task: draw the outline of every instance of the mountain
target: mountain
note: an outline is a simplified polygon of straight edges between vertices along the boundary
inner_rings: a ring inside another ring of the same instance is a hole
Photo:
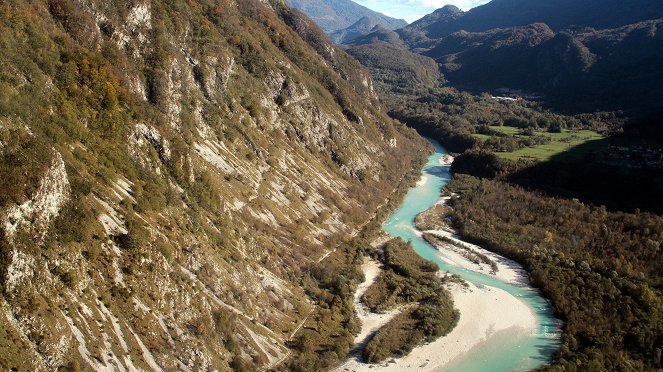
[[[301,10],[320,26],[326,33],[331,34],[337,31],[350,28],[346,33],[352,33],[352,27],[356,23],[360,23],[353,29],[361,29],[361,23],[375,23],[372,26],[367,28],[369,30],[377,24],[380,24],[390,29],[396,29],[401,28],[407,25],[406,20],[392,18],[380,13],[367,8],[350,0],[287,0],[291,5],[297,9]],[[368,17],[364,22],[359,22],[363,17]],[[343,39],[343,37],[338,38],[334,35],[334,39]]]
[[[460,9],[453,5],[446,5],[443,7],[436,10],[432,13],[427,15],[407,26],[399,31],[399,35],[403,37],[413,49],[417,47],[424,47],[436,36],[428,34],[433,30],[441,25],[452,24],[458,21],[465,13]]]
[[[427,16],[403,29],[400,35],[413,47],[428,47],[431,40],[442,38],[456,31],[480,32],[496,28],[506,28],[537,23],[546,23],[552,30],[557,31],[576,26],[603,29],[616,28],[645,20],[663,18],[663,3],[657,0],[635,0],[631,1],[613,0],[545,0],[541,1],[521,0],[495,0],[465,12],[460,12],[457,8],[447,6]]]
[[[111,2],[99,0],[0,1],[0,194],[0,367],[4,370],[260,370],[300,362],[312,369],[323,369],[345,357],[344,352],[319,354],[317,349],[345,350],[355,337],[345,326],[352,321],[352,286],[361,280],[339,269],[347,251],[364,243],[347,244],[370,222],[384,204],[411,180],[404,173],[419,166],[425,157],[427,144],[412,131],[386,116],[377,99],[368,70],[331,43],[319,27],[281,1],[244,0],[222,4],[212,0]],[[310,270],[325,257],[324,269],[333,274],[334,285],[322,284],[323,272]]]
[[[377,90],[381,92],[390,91],[397,93],[412,93],[437,86],[441,81],[442,77],[437,64],[433,59],[411,52],[406,49],[396,48],[388,44],[380,43],[351,46],[347,52],[370,69],[371,73],[375,80]]]
[[[368,34],[377,27],[380,26],[387,30],[391,30],[389,28],[384,26],[382,21],[378,18],[371,16],[365,16],[347,28],[336,31],[330,34],[329,36],[332,41],[337,44],[344,44],[358,37]]]
[[[435,47],[423,53],[439,62],[445,76],[451,84],[465,89],[481,91],[510,88],[544,94],[547,100],[567,108],[580,109],[640,109],[661,107],[657,97],[663,93],[663,75],[661,71],[663,56],[663,20],[651,20],[637,23],[614,29],[596,30],[589,28],[567,32],[555,32],[545,24],[540,23],[526,26],[491,30],[482,32],[457,32],[436,41]]]
[[[358,37],[343,45],[347,52],[370,70],[375,82],[377,91],[381,93],[408,93],[415,94],[420,91],[437,86],[443,81],[438,64],[431,58],[409,51],[407,47],[396,32],[387,29],[381,26],[376,26],[368,34]],[[386,95],[382,94],[382,100],[386,99]]]
[[[345,45],[350,46],[355,46],[373,44],[379,43],[380,44],[385,44],[397,49],[407,49],[407,45],[402,41],[397,33],[382,26],[378,25],[371,29],[368,33],[354,38],[346,42]]]
[[[438,40],[434,48],[424,53],[438,61],[445,76],[454,84],[461,85],[465,88],[492,89],[515,86],[519,88],[533,90],[539,85],[536,77],[538,56],[542,44],[554,38],[555,34],[547,25],[539,23],[526,26],[472,33],[464,31],[460,31]]]
[[[345,43],[356,50],[363,45],[361,53],[352,53],[363,63],[368,56],[385,55],[385,65],[391,65],[392,58],[379,48],[404,49],[432,58],[438,62],[446,81],[452,86],[477,93],[502,89],[532,93],[560,109],[578,112],[600,110],[626,110],[630,112],[655,112],[663,107],[656,97],[663,87],[663,76],[660,72],[663,55],[660,19],[663,15],[663,3],[643,0],[628,3],[609,1],[597,2],[588,0],[573,2],[562,0],[535,2],[515,0],[496,0],[466,12],[454,6],[447,5],[404,28],[394,31],[377,28],[370,33]],[[377,64],[368,60],[368,66],[375,72]],[[404,60],[401,51],[396,59]],[[403,89],[413,88],[404,82]]]

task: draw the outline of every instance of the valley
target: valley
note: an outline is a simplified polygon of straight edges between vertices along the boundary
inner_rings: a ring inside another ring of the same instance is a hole
[[[662,116],[663,6],[658,1],[574,0],[495,0],[469,10],[447,5],[410,24],[349,0],[194,0],[188,1],[0,0],[0,369],[16,371],[172,371],[371,371],[660,370],[663,366],[663,155]]]
[[[521,263],[532,282],[550,302],[554,313],[563,323],[559,349],[552,352],[552,365],[540,367],[545,370],[617,370],[621,369],[654,370],[661,367],[662,332],[660,272],[655,269],[661,262],[660,214],[663,210],[659,195],[663,192],[660,131],[662,105],[655,98],[662,85],[659,72],[661,66],[660,5],[645,0],[628,9],[606,0],[599,12],[582,12],[598,3],[554,1],[531,4],[516,0],[500,0],[466,11],[448,5],[399,30],[377,27],[341,46],[370,70],[381,99],[393,117],[442,144],[456,157],[450,169],[454,176],[444,192],[457,194],[447,208],[434,213],[457,229],[461,238]],[[482,257],[465,252],[479,263]]]
[[[461,371],[480,371],[492,368],[503,370],[529,370],[549,363],[553,352],[559,347],[559,332],[560,322],[553,316],[551,307],[529,284],[524,271],[514,262],[488,252],[497,269],[495,274],[482,270],[481,266],[454,254],[448,243],[430,245],[422,236],[423,231],[415,227],[415,216],[450,198],[440,199],[440,192],[450,180],[449,164],[442,164],[441,160],[447,152],[436,144],[436,153],[430,156],[422,172],[422,181],[408,192],[401,206],[384,225],[384,230],[393,237],[402,239],[410,244],[416,253],[436,264],[444,275],[443,282],[452,295],[455,307],[461,311],[457,326],[450,333],[422,346],[417,347],[408,354],[387,361],[376,366],[362,363],[355,358],[340,366],[336,371],[369,371],[375,369],[389,371],[409,370],[436,371],[440,370]],[[437,235],[449,237],[456,236],[451,228],[445,224],[441,226],[417,217],[417,226]],[[449,280],[452,275],[458,279]]]

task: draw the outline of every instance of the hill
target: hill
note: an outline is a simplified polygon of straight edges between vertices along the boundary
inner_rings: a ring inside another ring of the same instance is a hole
[[[369,34],[356,39],[346,45],[348,53],[369,69],[374,79],[378,92],[384,93],[388,92],[395,93],[412,94],[438,86],[443,80],[438,64],[432,59],[409,51],[398,38],[398,34],[378,26]],[[382,93],[382,100],[386,99],[386,95]]]
[[[379,29],[385,32],[393,32],[388,25],[385,26],[384,22],[378,18],[371,16],[365,16],[352,25],[344,29],[339,30],[332,33],[329,36],[332,41],[337,44],[346,44],[357,38],[364,36]]]
[[[321,27],[328,34],[348,28],[365,17],[368,17],[368,22],[376,22],[390,29],[397,29],[406,26],[407,22],[401,19],[395,19],[369,9],[350,0],[287,0],[294,7],[302,11]]]
[[[299,12],[278,1],[134,1],[120,4],[99,0],[0,1],[0,247],[0,369],[11,370],[263,370],[287,363],[289,370],[326,368],[350,352],[353,286],[359,281],[349,250],[361,258],[361,231],[385,203],[407,185],[406,169],[418,169],[428,147],[414,132],[386,116],[378,101],[368,71],[347,54],[333,46],[319,28]],[[333,287],[309,271],[323,257],[335,281]],[[317,354],[313,349],[337,350],[334,354]],[[319,330],[301,335],[305,325]]]
[[[348,46],[354,46],[374,44],[385,44],[398,49],[408,49],[404,42],[401,40],[399,35],[394,31],[378,25],[365,34],[357,37],[345,43]]]

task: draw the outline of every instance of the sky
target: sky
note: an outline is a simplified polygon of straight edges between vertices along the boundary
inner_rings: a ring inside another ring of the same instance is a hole
[[[477,6],[487,3],[490,0],[353,0],[356,2],[369,8],[382,13],[391,17],[404,19],[408,22],[411,23],[427,14],[431,13],[435,10],[449,4],[455,5],[465,11]]]

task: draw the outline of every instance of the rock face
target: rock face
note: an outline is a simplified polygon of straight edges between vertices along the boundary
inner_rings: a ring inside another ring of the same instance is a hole
[[[0,85],[0,183],[6,192],[0,196],[0,277],[2,289],[0,327],[9,343],[0,342],[0,368],[26,370],[194,370],[263,369],[276,365],[291,355],[286,342],[315,308],[301,288],[301,272],[364,224],[400,181],[404,173],[425,154],[425,145],[416,134],[388,118],[379,106],[368,71],[336,47],[308,19],[277,1],[208,2],[133,1],[131,7],[98,0],[47,0],[41,1],[0,3],[0,33],[5,36]]]
[[[47,233],[50,221],[58,215],[61,208],[66,202],[69,196],[70,189],[64,162],[61,155],[56,152],[46,173],[39,182],[39,186],[37,192],[30,199],[19,205],[13,206],[8,209],[4,218],[4,225],[5,237],[9,242],[13,242],[15,235],[21,230],[26,230],[29,236],[34,239],[35,243],[41,244]]]

